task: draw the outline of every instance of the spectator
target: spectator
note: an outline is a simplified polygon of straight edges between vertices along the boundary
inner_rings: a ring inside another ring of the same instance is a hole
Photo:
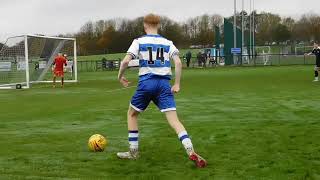
[[[197,55],[198,67],[201,67],[202,65],[202,53],[200,50]]]
[[[206,67],[208,61],[209,63],[211,59],[211,52],[212,51],[208,50],[205,55],[204,67]]]
[[[39,62],[36,62],[35,65],[35,70],[39,70]]]
[[[187,67],[191,66],[190,65],[190,62],[192,57],[192,53],[189,51],[188,51],[185,56],[186,58]]]
[[[208,54],[204,51],[202,51],[201,56],[202,67],[206,67],[207,55]]]

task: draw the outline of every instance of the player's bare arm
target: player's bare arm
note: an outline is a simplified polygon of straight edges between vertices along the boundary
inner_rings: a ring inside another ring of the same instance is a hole
[[[126,70],[128,66],[130,61],[132,60],[132,56],[130,55],[126,55],[122,61],[120,67],[118,75],[118,78],[120,82],[124,87],[128,87],[130,82],[124,77],[125,70]]]
[[[178,54],[173,56],[173,60],[175,64],[175,82],[173,86],[172,87],[171,91],[175,93],[178,93],[180,90],[180,85],[182,70],[182,65],[180,57],[179,58]]]
[[[307,55],[309,56],[314,54],[314,51],[320,47],[318,44],[314,44],[314,45],[313,49],[314,48],[311,52],[304,54]]]
[[[311,52],[304,54],[308,56],[309,56],[313,55],[313,51]],[[316,49],[315,47],[313,50]]]

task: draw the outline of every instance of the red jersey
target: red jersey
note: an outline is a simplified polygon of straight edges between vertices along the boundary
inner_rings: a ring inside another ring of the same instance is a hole
[[[54,71],[63,71],[64,68],[62,67],[65,66],[67,65],[67,63],[66,59],[62,56],[57,56],[54,61],[55,67]]]

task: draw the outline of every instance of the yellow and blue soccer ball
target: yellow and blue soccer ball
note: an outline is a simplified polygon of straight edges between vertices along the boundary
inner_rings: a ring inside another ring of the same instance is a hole
[[[96,135],[93,135],[89,138],[88,145],[89,150],[93,152],[103,152],[105,149],[107,145],[107,139],[103,136],[99,134],[94,134]]]

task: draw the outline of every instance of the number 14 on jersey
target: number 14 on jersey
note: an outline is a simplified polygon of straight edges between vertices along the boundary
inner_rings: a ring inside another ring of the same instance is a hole
[[[152,47],[147,47],[149,53],[149,57],[148,64],[155,64],[155,61],[159,60],[163,64],[165,63],[164,56],[164,48],[157,48],[156,55],[156,59],[153,59],[153,55],[152,51],[153,53],[152,49],[153,51]]]

